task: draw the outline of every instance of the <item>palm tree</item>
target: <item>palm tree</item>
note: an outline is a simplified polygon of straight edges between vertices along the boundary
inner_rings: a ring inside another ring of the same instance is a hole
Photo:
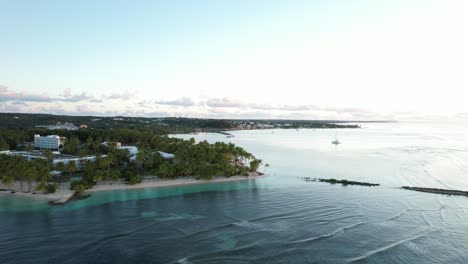
[[[97,164],[99,169],[104,169],[108,167],[109,165],[109,159],[108,161],[107,156],[102,156],[104,157],[97,157]]]
[[[7,187],[10,189],[11,189],[12,185],[14,182],[14,177],[11,175],[7,175],[2,178],[2,183]]]
[[[40,183],[36,188],[36,190],[44,190],[47,183],[51,178],[51,175],[48,168],[44,168],[44,167],[36,171],[38,172],[37,177],[39,180],[40,178]]]
[[[86,156],[88,152],[89,151],[85,148],[83,148],[79,150],[79,154],[80,158],[82,158]]]
[[[32,183],[37,179],[37,176],[38,172],[36,167],[34,166],[30,166],[27,170],[25,176],[26,176],[26,180],[28,184],[28,192],[30,192],[32,187]]]
[[[172,178],[176,175],[175,174],[174,168],[170,165],[166,163],[163,163],[159,168],[159,176],[163,178]]]
[[[75,162],[71,161],[70,161],[66,164],[65,169],[65,170],[69,175],[71,178],[73,171],[74,173],[77,169]]]
[[[59,162],[55,164],[55,169],[58,171],[62,171],[62,173],[65,169],[65,164],[63,162]]]
[[[45,157],[46,157],[48,162],[50,163],[48,164],[51,164],[53,159],[53,154],[51,150],[50,149],[46,149],[44,152]]]
[[[25,162],[22,162],[21,158],[17,157],[17,162],[14,163],[16,163],[14,172],[15,172],[14,178],[20,182],[20,188],[22,192],[23,190],[23,182],[25,179],[27,167],[26,168]]]
[[[54,165],[54,169],[61,172],[64,172],[66,167],[64,163],[63,162],[59,162]],[[63,176],[61,173],[59,180],[60,180],[60,184],[61,184],[63,180]]]
[[[142,149],[137,154],[136,158],[137,162],[139,162],[142,166],[144,169],[144,173],[146,177],[147,166],[149,165],[151,158],[151,154],[148,150]]]
[[[118,181],[121,177],[121,174],[119,170],[112,170],[111,176],[111,180],[114,182]]]
[[[107,178],[111,178],[110,171],[110,169],[116,161],[116,155],[112,152],[110,152],[102,161],[101,165],[107,169]]]
[[[271,167],[270,166],[267,162],[264,167],[264,169],[263,173],[265,173],[267,168]]]
[[[103,173],[102,170],[97,170],[96,172],[95,170],[94,176],[94,178],[93,176],[95,182],[102,182],[104,179],[105,178]]]
[[[256,172],[261,164],[262,164],[262,160],[260,159],[252,159],[254,160],[250,161],[250,166],[251,172]]]

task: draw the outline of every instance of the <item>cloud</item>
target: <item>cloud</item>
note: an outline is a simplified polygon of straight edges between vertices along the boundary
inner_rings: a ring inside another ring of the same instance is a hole
[[[94,115],[99,111],[97,111],[92,107],[87,104],[83,104],[81,105],[77,105],[76,108],[76,112],[77,114],[90,115]]]
[[[74,103],[83,102],[102,103],[103,99],[129,100],[135,97],[134,93],[127,91],[120,93],[114,93],[108,96],[101,96],[101,98],[96,97],[88,94],[84,92],[80,93],[73,93],[72,89],[68,88],[64,89],[63,93],[56,96],[51,96],[46,93],[39,94],[35,93],[25,92],[18,92],[11,90],[6,86],[0,84],[0,102],[14,102],[20,104],[26,102],[40,102],[44,103],[61,102],[67,102]]]
[[[7,86],[0,85],[0,101],[5,102],[15,102],[16,104],[20,104],[26,102],[46,102],[44,103],[53,102],[57,102],[61,101],[70,102],[90,101],[97,102],[102,101],[92,96],[88,96],[86,93],[76,94],[72,94],[70,88],[65,89],[63,93],[60,97],[52,97],[45,93],[39,94],[35,93],[23,92],[18,92],[10,90]]]
[[[319,110],[320,108],[314,105],[310,104],[306,105],[278,104],[265,103],[247,102],[238,99],[227,97],[222,98],[211,98],[204,101],[200,104],[210,107],[217,108],[240,108],[244,109],[265,110],[292,111],[302,111]]]
[[[71,88],[68,88],[64,89],[64,91],[62,95],[63,96],[67,98],[71,96]]]
[[[128,100],[133,99],[135,97],[135,93],[129,92],[127,89],[126,91],[119,93],[114,93],[107,97],[107,99],[113,99]]]
[[[128,100],[133,97],[128,91],[107,96],[101,95],[101,99],[82,93],[75,93],[69,88],[64,90],[62,94],[52,97],[47,94],[42,94],[23,92],[17,92],[10,90],[5,86],[0,86],[0,111],[7,112],[27,112],[61,114],[69,115],[138,116],[156,117],[173,116],[201,118],[233,118],[238,119],[247,118],[270,119],[316,119],[339,120],[417,120],[426,119],[430,117],[410,112],[405,113],[397,112],[378,113],[365,108],[357,107],[326,107],[313,104],[288,104],[268,103],[243,100],[231,97],[181,97],[173,99],[146,100],[140,101]],[[468,115],[462,111],[456,119],[466,119]],[[117,104],[114,100],[123,100]],[[113,100],[105,100],[111,97]]]
[[[320,109],[320,108],[314,105],[298,105],[278,104],[248,104],[249,108],[263,110],[270,110],[291,111],[303,111],[316,110]]]
[[[4,102],[11,101],[17,101],[38,102],[50,102],[52,99],[46,94],[45,93],[41,94],[36,94],[24,92],[17,92],[9,90],[8,86],[0,85],[0,101]]]
[[[172,116],[215,118],[255,118],[304,119],[325,119],[348,120],[385,120],[394,119],[394,115],[390,114],[379,114],[368,109],[356,107],[323,107],[312,104],[300,104],[296,105],[290,104],[259,103],[255,102],[244,101],[240,99],[230,97],[210,98],[198,98],[182,97],[177,99],[165,100],[163,99],[155,101],[147,100],[138,102],[136,107],[146,109],[145,116],[150,116],[150,112],[165,112]],[[183,108],[178,107],[183,105]]]
[[[316,105],[301,105],[279,104],[258,103],[254,102],[245,102],[239,99],[232,98],[228,97],[222,98],[212,98],[208,99],[200,104],[210,107],[217,108],[221,107],[222,108],[241,108],[245,109],[268,110],[293,111],[302,111],[315,110],[319,109]]]
[[[196,104],[193,99],[192,99],[188,97],[182,97],[177,99],[171,100],[163,100],[155,101],[154,104],[163,105],[178,106],[182,106],[186,107],[195,106]]]
[[[0,111],[5,112],[22,112],[23,108],[22,109],[22,105],[18,105],[13,103],[2,103],[4,104],[0,104]]]
[[[331,112],[341,114],[351,113],[372,114],[373,112],[365,108],[351,107],[343,107],[339,108],[335,107],[322,107],[312,104],[300,104],[296,105],[292,104],[284,104],[262,103],[244,101],[236,98],[228,97],[212,98],[196,100],[189,97],[182,97],[177,99],[167,100],[159,100],[155,101],[147,100],[138,102],[139,107],[151,108],[163,105],[168,106],[177,106],[205,108],[209,108],[216,113],[226,112],[232,109],[231,111],[244,110],[276,111],[293,112],[308,112],[312,111]],[[220,110],[225,109],[227,110]]]
[[[239,100],[233,98],[225,97],[223,98],[211,98],[205,101],[204,104],[210,107],[219,107],[232,108],[236,108],[247,107],[248,105]]]
[[[85,93],[84,92],[80,94],[72,94],[71,89],[69,88],[65,88],[64,91],[62,95],[63,99],[61,98],[56,99],[70,102],[91,101],[96,102],[101,102],[101,100],[91,96],[89,96]]]

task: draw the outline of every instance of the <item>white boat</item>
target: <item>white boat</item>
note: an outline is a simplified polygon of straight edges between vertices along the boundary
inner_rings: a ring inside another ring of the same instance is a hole
[[[338,140],[337,136],[335,136],[335,140],[330,143],[333,143],[331,144],[338,145],[342,143]]]

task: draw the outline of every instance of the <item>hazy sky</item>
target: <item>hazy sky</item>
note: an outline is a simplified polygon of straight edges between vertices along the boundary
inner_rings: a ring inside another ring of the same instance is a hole
[[[468,0],[355,0],[286,0],[244,0],[230,1],[208,0],[126,1],[0,0],[2,19],[0,26],[0,112],[40,112],[61,114],[216,117],[221,118],[367,119],[468,119]]]

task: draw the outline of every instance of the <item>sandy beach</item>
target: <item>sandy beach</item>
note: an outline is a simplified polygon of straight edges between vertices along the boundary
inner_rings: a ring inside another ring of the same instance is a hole
[[[36,199],[42,199],[48,201],[55,201],[68,200],[71,196],[75,193],[69,189],[70,183],[62,183],[57,189],[55,193],[47,194],[41,192],[43,191],[31,192],[26,192],[27,188],[27,183],[23,183],[23,190],[21,190],[21,184],[16,181],[12,188],[17,191],[13,193],[9,190],[4,191],[0,191],[0,197],[18,197],[18,196],[31,198]],[[4,190],[9,188],[1,183],[0,185],[0,189]]]
[[[259,175],[257,176],[233,176],[229,178],[223,177],[219,177],[209,180],[198,180],[190,177],[173,179],[173,180],[160,179],[150,180],[145,180],[141,183],[133,185],[130,185],[122,183],[108,184],[100,184],[93,186],[93,188],[85,191],[85,193],[90,193],[102,191],[119,190],[131,189],[154,188],[163,187],[178,186],[198,184],[214,183],[236,181],[249,180],[259,178],[267,175]]]
[[[262,175],[240,176],[233,176],[228,178],[224,177],[219,177],[209,180],[199,180],[189,177],[182,177],[175,179],[146,179],[141,183],[133,185],[129,185],[125,183],[99,183],[91,188],[93,189],[86,190],[84,194],[91,194],[96,192],[118,190],[136,189],[153,188],[164,187],[179,186],[199,184],[215,183],[237,181],[249,180],[267,176],[266,173]],[[59,203],[65,203],[74,195],[73,191],[69,190],[69,183],[62,183],[54,194],[45,194],[41,192],[37,192],[33,194],[33,192],[17,191],[13,194],[10,190],[4,191],[0,191],[0,195],[4,197],[13,197],[18,196],[36,199],[42,199],[48,201],[53,201]],[[16,182],[13,188],[20,191],[20,183]],[[7,189],[7,187],[0,183],[0,189]],[[23,183],[23,190],[27,190],[26,183]]]

